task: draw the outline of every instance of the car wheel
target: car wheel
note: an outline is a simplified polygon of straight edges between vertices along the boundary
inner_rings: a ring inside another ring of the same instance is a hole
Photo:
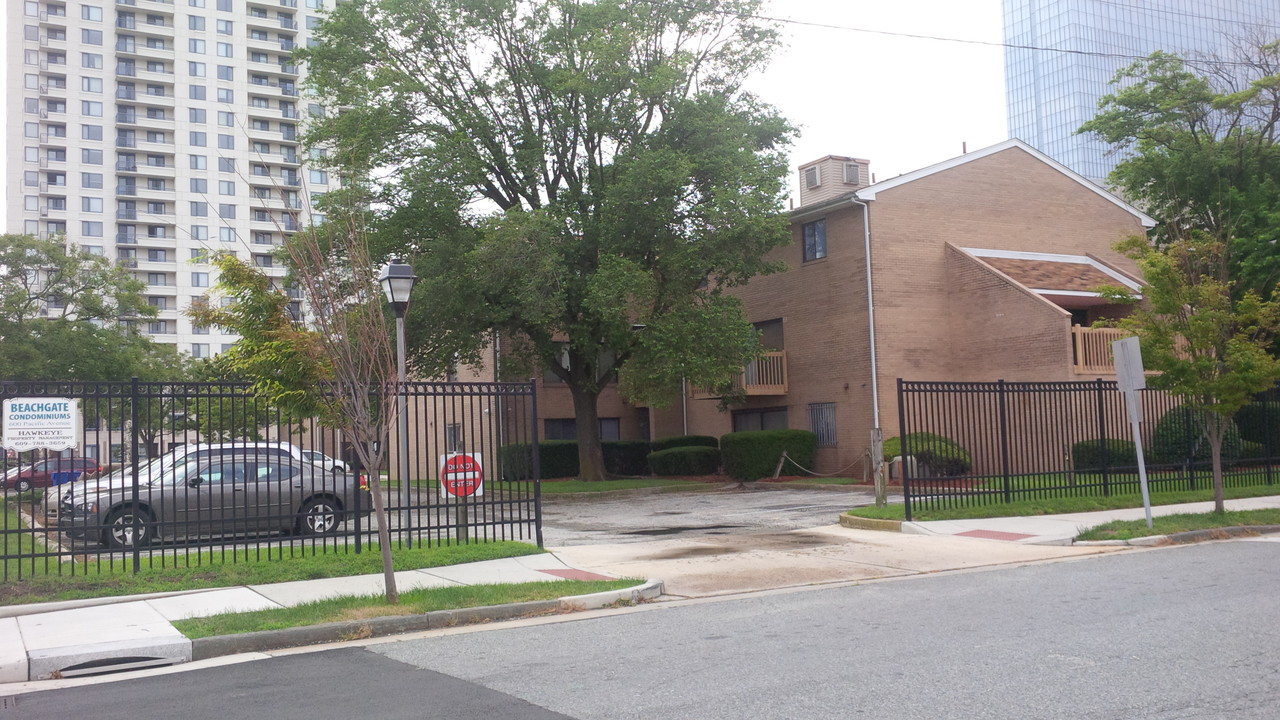
[[[301,506],[298,521],[298,532],[304,535],[325,535],[335,533],[339,523],[342,507],[340,503],[330,498],[312,498]]]
[[[27,478],[20,478],[15,483],[14,487],[19,492],[26,492],[31,490],[33,486],[31,480]]]
[[[103,531],[103,541],[108,547],[126,549],[149,544],[152,539],[154,516],[146,509],[137,511],[131,506],[126,506],[113,511],[107,516],[106,527]]]

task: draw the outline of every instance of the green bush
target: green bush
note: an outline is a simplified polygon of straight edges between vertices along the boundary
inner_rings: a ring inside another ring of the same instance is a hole
[[[1152,450],[1152,462],[1158,464],[1182,464],[1188,462],[1208,462],[1211,457],[1210,444],[1203,431],[1203,412],[1184,406],[1180,406],[1168,412],[1158,421],[1153,431]],[[1228,427],[1223,439],[1222,458],[1224,463],[1231,463],[1238,459],[1241,453],[1241,434],[1233,421]]]
[[[658,452],[677,447],[693,447],[691,446],[719,448],[719,440],[712,436],[698,435],[688,435],[658,439],[649,444],[652,452]]]
[[[1105,469],[1132,468],[1137,466],[1137,453],[1134,441],[1119,439],[1095,439],[1075,443],[1071,450],[1072,466],[1076,472],[1099,472]]]
[[[970,453],[953,440],[944,436],[926,432],[918,432],[907,435],[907,446],[917,462],[935,476],[954,476],[967,474],[972,468],[972,461]],[[902,454],[902,442],[900,437],[891,437],[883,443],[883,455],[886,462]]]
[[[702,446],[677,446],[649,454],[648,463],[654,475],[665,476],[709,475],[717,472],[721,461],[721,453],[718,448]]]
[[[650,450],[650,443],[646,441],[608,441],[601,444],[606,471],[611,474],[629,476],[647,476],[650,472],[648,457]]]
[[[1246,461],[1259,460],[1265,458],[1267,453],[1264,443],[1247,440],[1242,440],[1241,445],[1240,461]]]
[[[772,475],[783,452],[800,466],[812,469],[818,441],[814,432],[802,430],[768,430],[729,433],[721,437],[720,443],[724,472],[734,479],[749,481]]]
[[[570,440],[547,440],[539,443],[539,459],[542,478],[555,478],[576,476],[579,472],[577,442]],[[532,447],[528,442],[503,446],[499,452],[502,462],[502,478],[509,481],[526,480],[532,478]]]
[[[649,474],[648,456],[649,452],[649,443],[645,441],[611,441],[601,443],[606,472],[619,475],[642,476]],[[573,440],[547,440],[539,443],[541,477],[545,479],[577,476],[579,472],[578,443]],[[531,446],[526,443],[503,446],[500,450],[504,480],[525,480],[530,478],[532,465]]]
[[[1268,441],[1267,436],[1268,425],[1270,429],[1273,447],[1280,448],[1280,403],[1256,401],[1241,408],[1234,417],[1237,426],[1242,440],[1265,445]]]

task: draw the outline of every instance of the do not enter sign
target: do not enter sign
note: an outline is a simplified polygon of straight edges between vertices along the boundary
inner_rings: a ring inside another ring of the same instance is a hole
[[[450,453],[440,457],[440,474],[442,491],[447,495],[457,497],[483,496],[483,471],[480,453]]]

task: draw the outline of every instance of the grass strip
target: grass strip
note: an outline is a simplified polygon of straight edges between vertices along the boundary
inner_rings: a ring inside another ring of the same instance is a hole
[[[398,605],[389,605],[382,596],[366,596],[335,598],[278,609],[226,614],[177,621],[173,623],[187,638],[196,639],[206,637],[308,626],[332,622],[369,619],[376,617],[414,615],[440,610],[480,607],[549,599],[635,587],[643,582],[634,578],[602,581],[584,581],[572,580],[510,584],[479,585],[416,589],[402,593]]]
[[[1082,540],[1126,540],[1157,535],[1169,535],[1183,532],[1255,525],[1280,525],[1280,509],[1261,509],[1257,510],[1229,511],[1220,514],[1215,512],[1178,514],[1154,517],[1152,529],[1147,528],[1145,519],[1128,521],[1113,521],[1100,525],[1080,534],[1077,539]]]
[[[369,547],[358,555],[344,547],[315,548],[274,545],[258,547],[196,552],[163,557],[166,567],[159,567],[159,557],[144,558],[142,570],[135,576],[127,559],[117,557],[62,567],[63,574],[56,574],[61,563],[54,561],[50,568],[38,563],[22,570],[35,576],[0,584],[0,605],[5,605],[271,583],[381,573],[381,557],[376,547]],[[393,551],[393,562],[396,570],[429,568],[542,553],[541,549],[528,543],[497,541],[493,542],[407,548],[398,546]],[[147,561],[156,563],[148,568]]]
[[[913,507],[913,521],[952,520],[1076,513],[1142,507],[1141,494],[1047,498],[1000,503],[944,508],[929,508]],[[1151,505],[1165,505],[1209,501],[1213,499],[1212,489],[1151,493]],[[897,503],[880,507],[870,506],[851,509],[847,514],[871,519],[905,520],[904,504]],[[1224,497],[1228,499],[1268,496],[1280,494],[1280,485],[1259,485],[1253,486],[1224,488]],[[957,498],[956,502],[966,502],[966,498]]]

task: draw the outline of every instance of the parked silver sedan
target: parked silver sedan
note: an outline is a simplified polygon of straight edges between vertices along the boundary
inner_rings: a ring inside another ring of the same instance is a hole
[[[136,497],[132,487],[102,487],[62,496],[59,511],[59,528],[74,538],[88,538],[114,548],[145,546],[159,539],[257,535],[281,531],[310,535],[335,534],[340,524],[359,513],[367,516],[373,504],[364,480],[353,475],[331,472],[294,458],[239,451],[213,452],[165,467],[138,486]]]

